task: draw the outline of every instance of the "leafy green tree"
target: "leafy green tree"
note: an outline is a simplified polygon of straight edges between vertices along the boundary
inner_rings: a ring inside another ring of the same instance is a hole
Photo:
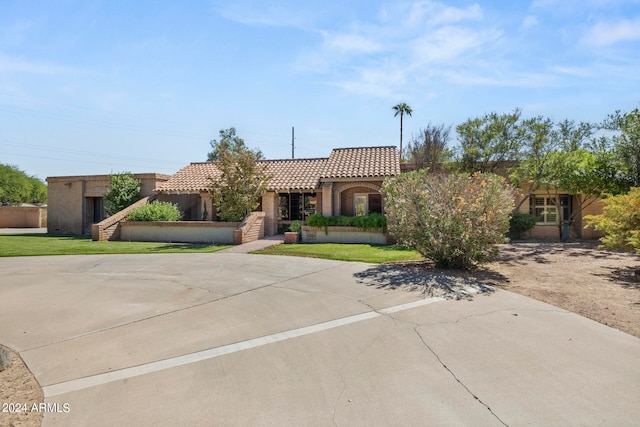
[[[601,215],[592,215],[586,216],[586,226],[593,227],[597,230],[604,231],[605,236],[600,239],[605,248],[635,251],[640,254],[640,187],[633,187],[628,194],[624,194],[610,197],[604,200],[605,206]]]
[[[614,132],[609,141],[607,141],[612,150],[613,156],[612,161],[617,172],[615,176],[621,186],[624,187],[626,192],[632,187],[636,187],[640,186],[640,110],[637,108],[630,112],[622,114],[619,110],[606,119],[601,126],[605,130]]]
[[[426,128],[420,130],[417,136],[413,137],[408,143],[404,153],[406,161],[420,169],[428,168],[433,171],[435,169],[435,165],[450,160],[452,156],[452,151],[446,147],[449,141],[451,126],[447,127],[443,124],[439,126],[433,125],[429,123]]]
[[[493,112],[478,118],[470,119],[456,127],[460,145],[457,158],[458,170],[468,173],[479,172],[496,172],[496,168],[506,161],[514,161],[519,160],[524,138],[522,129],[520,125],[521,109],[517,108],[512,113],[500,114]]]
[[[403,152],[403,144],[402,146],[403,138],[403,118],[404,114],[411,116],[413,111],[410,106],[405,103],[400,103],[392,107],[395,112],[394,117],[400,115],[400,143],[399,152],[402,159]]]
[[[263,154],[258,150],[254,150],[244,147],[244,141],[242,146],[219,144],[217,154],[218,159],[216,163],[221,175],[212,181],[211,187],[217,210],[217,216],[226,221],[240,221],[258,206],[260,198],[266,190],[269,178],[266,173],[266,165],[259,163]]]
[[[46,203],[47,199],[47,187],[43,182],[36,178],[28,175],[15,166],[0,164],[0,203],[14,204],[23,203]]]
[[[509,228],[509,214],[513,208],[513,190],[506,184],[504,179],[492,174],[479,173],[470,176],[461,174],[429,174],[425,169],[399,175],[385,180],[382,190],[384,196],[388,231],[397,239],[398,243],[418,251],[422,256],[435,262],[436,266],[443,268],[456,268],[469,269],[478,264],[494,260],[498,252],[496,244],[505,242],[505,235]]]
[[[212,151],[208,153],[208,161],[219,161],[222,151],[232,152],[230,153],[240,154],[249,150],[243,139],[237,136],[235,127],[230,127],[232,128],[220,130],[219,132],[220,140],[211,140],[210,144],[212,148]],[[258,159],[263,159],[262,153],[258,150],[254,150],[254,153],[258,155]]]
[[[140,180],[135,179],[133,175],[129,171],[116,174],[110,174],[110,184],[108,192],[104,196],[106,215],[112,215],[129,206],[141,198],[141,184]]]

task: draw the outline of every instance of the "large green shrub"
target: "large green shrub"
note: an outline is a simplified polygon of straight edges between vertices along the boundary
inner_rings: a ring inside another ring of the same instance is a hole
[[[182,219],[182,214],[179,209],[177,204],[175,204],[168,202],[164,202],[154,201],[154,202],[132,209],[127,216],[127,221],[178,221]]]
[[[510,215],[509,227],[509,231],[510,235],[517,239],[521,239],[524,233],[532,229],[535,225],[538,219],[535,215],[527,213],[519,212],[515,212]]]
[[[387,179],[383,186],[382,192],[385,197],[385,209],[390,233],[397,239],[398,243],[417,251],[426,258],[435,262],[438,267],[470,269],[477,264],[494,260],[498,252],[496,244],[504,242],[506,233],[509,227],[509,214],[514,208],[513,190],[499,177],[492,174],[456,175],[430,174],[425,170],[420,170]]]
[[[614,196],[604,199],[605,206],[601,215],[589,215],[585,217],[587,227],[593,227],[597,230],[604,231],[605,236],[600,239],[603,247],[613,249],[622,249],[630,251],[635,251],[640,254],[640,187],[632,187],[628,194]]]

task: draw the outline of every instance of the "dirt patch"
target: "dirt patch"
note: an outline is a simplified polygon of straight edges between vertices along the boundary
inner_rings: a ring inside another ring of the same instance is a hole
[[[462,290],[472,288],[480,292],[490,292],[496,288],[512,291],[562,308],[640,338],[640,284],[635,275],[640,268],[640,255],[597,249],[597,242],[561,243],[522,242],[502,246],[499,260],[473,272],[436,270],[431,263],[408,263],[384,264],[362,273],[358,276],[361,281],[370,285],[393,288],[411,283],[411,287],[421,287],[431,295],[444,293],[458,297],[469,296]],[[9,349],[14,363],[0,373],[0,404],[27,404],[28,408],[43,401],[43,393],[38,383],[17,354]],[[28,412],[0,413],[0,425],[30,427],[42,425],[42,412]]]
[[[4,347],[10,355],[12,362],[6,369],[0,372],[0,416],[0,425],[12,427],[33,427],[40,426],[42,422],[43,413],[37,409],[39,404],[44,402],[43,394],[39,385],[18,354],[12,350]]]
[[[604,324],[640,338],[640,283],[636,277],[635,272],[640,269],[640,256],[636,254],[597,249],[598,242],[558,243],[544,243],[526,242],[501,246],[499,260],[489,265],[488,270],[504,276],[506,280],[497,282],[495,286],[548,303]]]

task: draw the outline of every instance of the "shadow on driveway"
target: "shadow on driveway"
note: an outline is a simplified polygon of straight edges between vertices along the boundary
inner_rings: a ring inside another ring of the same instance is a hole
[[[420,261],[413,262],[386,264],[377,265],[362,272],[353,274],[358,282],[379,289],[404,289],[412,291],[421,291],[424,295],[437,296],[454,299],[471,299],[474,293],[488,294],[494,291],[493,287],[502,281],[509,280],[504,276],[495,272],[480,269],[472,271],[436,269],[431,262]]]

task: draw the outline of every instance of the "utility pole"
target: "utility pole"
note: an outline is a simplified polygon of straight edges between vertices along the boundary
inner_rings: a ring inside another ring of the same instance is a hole
[[[292,157],[290,158],[294,159],[294,151],[295,147],[294,143],[295,139],[294,132],[294,127],[292,127],[292,141],[291,143],[292,147]]]

